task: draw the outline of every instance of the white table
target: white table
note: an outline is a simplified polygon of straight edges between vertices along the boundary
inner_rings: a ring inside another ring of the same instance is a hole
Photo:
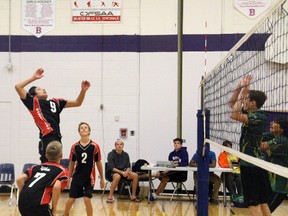
[[[167,167],[151,166],[149,165],[145,166],[145,165],[141,167],[141,170],[147,170],[149,173],[149,188],[148,199],[148,203],[150,203],[150,195],[151,191],[152,177],[151,172],[154,171],[188,171],[197,172],[197,167],[181,167],[171,168]],[[231,168],[224,168],[216,167],[214,168],[209,168],[209,172],[231,172],[234,170]],[[224,205],[225,207],[227,202],[226,197],[226,185],[225,178],[223,178],[223,188],[224,186],[223,193],[223,197]]]

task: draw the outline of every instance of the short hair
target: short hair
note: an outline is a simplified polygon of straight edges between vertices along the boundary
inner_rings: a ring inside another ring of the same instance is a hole
[[[124,146],[124,141],[122,139],[118,139],[116,140],[114,145],[116,146],[117,141],[118,142],[122,142]]]
[[[36,86],[32,86],[28,91],[28,93],[32,96],[36,96],[37,95],[36,90],[37,87]]]
[[[50,142],[47,146],[46,151],[46,158],[49,160],[47,161],[56,162],[60,159],[61,152],[62,154],[62,144],[58,141],[54,141]]]
[[[262,91],[256,90],[251,90],[250,89],[249,94],[250,101],[254,101],[256,102],[256,106],[259,110],[261,108],[267,99],[267,98],[266,94]]]
[[[178,141],[182,144],[181,145],[183,144],[183,139],[179,138],[175,138],[174,140],[173,138],[173,143],[176,143],[174,142]]]
[[[225,140],[222,144],[222,145],[227,147],[230,146],[232,147],[232,142],[228,140]]]
[[[274,119],[275,124],[276,123],[279,124],[281,128],[283,131],[284,137],[285,135],[288,139],[288,118],[284,116],[280,116]]]
[[[78,133],[80,130],[80,126],[84,124],[88,126],[90,133],[91,131],[91,129],[89,124],[85,122],[80,122],[78,126]]]

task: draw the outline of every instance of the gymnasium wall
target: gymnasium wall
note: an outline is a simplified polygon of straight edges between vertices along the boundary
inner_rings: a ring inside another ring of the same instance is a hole
[[[78,108],[64,109],[61,115],[61,131],[63,136],[64,154],[65,159],[69,156],[70,146],[79,139],[77,128],[80,121],[88,122],[92,129],[91,138],[100,145],[104,163],[109,152],[113,149],[115,140],[119,137],[119,128],[128,128],[128,134],[124,148],[130,155],[131,162],[143,157],[152,163],[158,160],[166,160],[173,147],[172,141],[177,135],[177,0],[123,0],[122,21],[118,24],[76,24],[71,22],[71,0],[56,0],[56,28],[39,39],[21,28],[21,0],[0,0],[0,123],[0,162],[13,162],[16,167],[16,176],[20,173],[25,162],[38,162],[38,131],[30,114],[20,100],[14,88],[16,83],[30,76],[39,67],[45,68],[45,76],[33,84],[46,88],[49,97],[59,97],[67,99],[76,99],[80,90],[82,80],[88,80],[92,83],[83,104]],[[204,36],[208,34],[207,72],[222,59],[230,49],[262,16],[254,20],[249,19],[233,8],[233,1],[221,0],[184,0],[183,34],[183,126],[182,136],[186,141],[190,159],[196,150],[197,140],[196,112],[200,105],[199,83],[205,71]],[[193,180],[187,182],[188,189],[193,190]],[[11,58],[12,70],[6,69]],[[99,182],[94,188],[99,189]],[[131,131],[136,133],[131,137]]]

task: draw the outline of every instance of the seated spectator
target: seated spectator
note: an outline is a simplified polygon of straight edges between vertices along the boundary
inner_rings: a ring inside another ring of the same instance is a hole
[[[209,202],[214,204],[218,204],[219,203],[218,194],[221,184],[221,182],[222,182],[220,177],[212,172],[209,172],[209,182],[213,184],[213,190],[210,196]],[[210,150],[209,155],[209,167],[212,168],[216,167],[216,156],[214,152]],[[197,167],[198,156],[196,151],[196,153],[193,156],[189,164],[190,167]],[[194,172],[193,176],[194,180],[195,188],[197,191],[198,187],[197,176],[197,172]]]
[[[150,199],[152,201],[156,199],[156,197],[160,195],[164,190],[166,186],[167,182],[171,181],[174,182],[182,182],[186,181],[187,177],[187,171],[163,171],[165,172],[160,172],[159,180],[161,181],[157,189],[155,194],[151,194]],[[184,148],[182,145],[183,141],[181,138],[176,138],[173,140],[174,146],[174,150],[169,154],[168,159],[169,161],[173,161],[175,167],[179,166],[182,167],[188,166],[188,162],[189,158],[188,153],[185,146]]]
[[[223,151],[218,157],[218,163],[220,167],[225,168],[233,168],[233,172],[229,173],[222,173],[220,177],[225,178],[226,186],[229,192],[232,201],[233,200],[239,196],[243,196],[242,186],[241,181],[240,172],[239,159],[238,157],[231,154],[229,152]],[[227,147],[232,148],[232,144],[230,141],[226,140],[227,141],[224,141],[222,145]]]
[[[263,140],[261,144],[261,148],[267,152],[268,156],[268,160],[272,163],[280,165],[288,168],[288,118],[283,116],[278,117],[270,123],[270,132],[264,133]],[[288,191],[288,179],[284,177],[274,174],[276,173],[269,172],[269,178],[270,184],[272,189],[271,196],[269,196],[268,203],[271,214],[283,201],[287,197]]]
[[[113,203],[114,201],[113,195],[116,188],[121,178],[127,179],[132,181],[132,194],[131,201],[138,202],[142,201],[136,197],[136,192],[138,185],[139,180],[138,175],[137,173],[131,171],[130,164],[130,159],[128,153],[124,152],[123,147],[124,149],[124,142],[121,140],[117,140],[115,143],[115,149],[111,151],[108,155],[107,162],[108,160],[108,169],[104,172],[106,172],[106,175],[112,183],[111,184],[110,191],[107,199],[107,203]]]

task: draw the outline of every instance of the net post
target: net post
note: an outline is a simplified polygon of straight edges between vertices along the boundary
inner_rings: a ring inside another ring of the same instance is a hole
[[[209,133],[207,129],[209,121],[209,111],[198,110],[197,115],[197,125],[198,129],[197,138],[197,159],[198,157],[197,166],[197,174],[198,172],[197,179],[198,184],[197,195],[197,215],[200,216],[204,216],[208,215],[209,185],[209,155],[210,147],[208,143],[205,146],[204,141],[204,140],[206,136],[210,134]],[[203,158],[202,151],[203,149],[204,151],[204,156]],[[203,130],[205,126],[206,130]],[[204,120],[205,118],[205,123],[204,125]],[[206,118],[203,117],[206,115]],[[204,134],[205,132],[205,136],[204,138]]]

